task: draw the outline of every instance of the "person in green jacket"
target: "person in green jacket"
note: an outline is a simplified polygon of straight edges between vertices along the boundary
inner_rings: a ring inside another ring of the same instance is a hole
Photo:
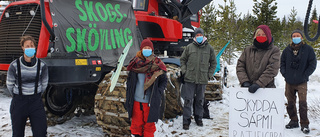
[[[203,112],[204,94],[206,86],[208,83],[209,78],[213,76],[215,68],[217,63],[216,58],[213,47],[207,42],[207,38],[203,36],[204,32],[202,28],[197,28],[194,32],[195,37],[193,42],[189,44],[183,52],[180,59],[181,65],[181,69],[182,77],[184,77],[184,83],[182,87],[182,91],[181,95],[184,99],[183,118],[183,129],[188,130],[191,122],[191,108],[195,102],[194,112],[195,120],[198,126],[203,126],[202,117],[203,119]]]

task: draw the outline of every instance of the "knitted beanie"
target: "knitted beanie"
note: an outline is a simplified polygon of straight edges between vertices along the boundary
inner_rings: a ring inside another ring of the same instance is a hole
[[[301,30],[297,29],[293,31],[291,35],[291,39],[293,34],[294,33],[300,33],[300,34],[302,37],[303,39],[303,32]]]
[[[269,45],[272,41],[272,36],[270,28],[266,25],[261,25],[257,27],[254,33],[255,35],[258,28],[259,30],[259,28],[263,30],[266,35],[267,39],[269,43]]]
[[[141,43],[140,50],[141,50],[146,46],[148,46],[152,48],[152,50],[154,50],[153,43],[148,39],[144,39]]]
[[[194,31],[194,36],[195,36],[199,33],[203,35],[204,35],[204,30],[201,28],[196,28]]]

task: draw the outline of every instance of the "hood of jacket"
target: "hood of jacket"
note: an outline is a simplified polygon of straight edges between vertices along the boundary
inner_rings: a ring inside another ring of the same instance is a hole
[[[195,37],[194,36],[193,43],[193,44],[200,47],[204,47],[208,42],[207,43],[207,39],[204,35],[203,39],[204,40],[200,43],[197,42]]]

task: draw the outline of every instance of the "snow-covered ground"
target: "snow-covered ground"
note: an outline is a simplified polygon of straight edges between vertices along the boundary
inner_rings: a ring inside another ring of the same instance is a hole
[[[229,98],[228,100],[229,89],[228,87],[239,87],[238,81],[235,70],[236,65],[228,65],[229,74],[228,75],[228,86],[223,91],[223,100],[211,102],[209,107],[211,119],[203,119],[204,127],[197,127],[193,120],[190,126],[190,130],[182,130],[182,116],[176,117],[178,118],[168,120],[160,121],[156,124],[157,130],[155,134],[156,137],[224,137],[228,137]],[[68,121],[63,124],[54,126],[48,128],[48,136],[54,136],[73,137],[77,136],[94,137],[105,136],[102,130],[97,124],[94,115],[90,116],[85,116],[75,117]],[[11,98],[7,96],[0,91],[0,137],[8,137],[12,135],[11,127],[11,123],[9,111],[10,104]],[[320,99],[320,61],[318,61],[317,68],[311,77],[308,83],[308,102],[309,108],[318,105],[319,107]],[[310,127],[311,131],[308,135],[303,134],[300,130],[300,128],[290,129],[285,129],[284,134],[287,137],[301,137],[305,136],[312,137],[320,136],[320,114],[312,117],[309,112]],[[276,82],[277,88],[281,88],[284,89],[285,83],[283,78],[280,73],[276,78]],[[25,136],[32,136],[31,128],[26,125]],[[285,124],[290,121],[286,113],[284,120]]]

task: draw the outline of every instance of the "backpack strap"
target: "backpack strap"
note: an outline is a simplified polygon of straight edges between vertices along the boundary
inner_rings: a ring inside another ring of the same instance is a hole
[[[40,74],[41,61],[40,59],[36,59],[38,60],[37,69],[35,83],[34,94],[37,94],[38,93],[38,89],[39,75],[40,75],[39,72]]]
[[[18,76],[18,83],[19,95],[22,95],[22,88],[21,75],[20,59],[19,57],[16,62],[17,62],[17,66]]]

